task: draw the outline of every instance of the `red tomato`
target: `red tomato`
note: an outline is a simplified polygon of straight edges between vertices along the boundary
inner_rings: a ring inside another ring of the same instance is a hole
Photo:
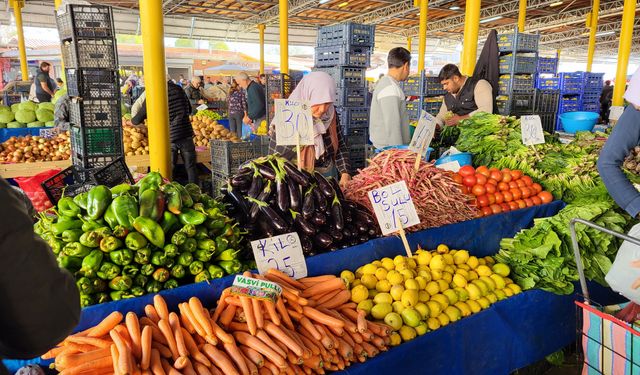
[[[485,216],[482,210],[478,210],[477,213],[476,218],[481,218]]]
[[[511,192],[509,191],[505,191],[502,193],[505,202],[509,202],[513,201],[513,197],[514,198]]]
[[[501,191],[505,191],[509,190],[509,184],[505,182],[499,182],[498,185],[498,190]]]
[[[498,214],[502,212],[502,209],[500,205],[494,204],[490,206],[493,213],[494,214]]]
[[[477,182],[475,182],[479,185],[485,185],[487,182],[487,177],[482,174],[478,173],[475,175]]]
[[[542,201],[540,197],[536,196],[532,196],[531,199],[533,201],[534,205],[541,205],[542,203]]]
[[[493,167],[489,169],[489,172],[500,171],[498,168]]]
[[[497,191],[494,195],[496,200],[496,204],[502,204],[504,201],[504,197],[502,193],[498,192]]]
[[[520,208],[518,204],[519,203],[517,203],[513,201],[509,202],[508,201],[509,206],[511,210],[511,211],[518,210]]]
[[[532,191],[533,189],[534,194],[539,194],[543,189],[541,185],[537,183],[535,183],[531,185]]]
[[[461,191],[462,189],[462,193],[465,194],[470,194],[470,192],[469,187],[463,185]]]
[[[509,172],[509,173],[512,171],[508,168],[503,168],[501,171],[503,174]]]
[[[520,179],[516,181],[517,184],[519,188],[525,187],[526,185],[525,181],[522,179]]]
[[[552,202],[554,198],[552,194],[550,192],[546,191],[543,191],[539,193],[538,196],[544,204]]]
[[[496,170],[491,172],[490,177],[498,182],[502,181],[503,175],[502,177],[502,173],[500,171]]]
[[[531,190],[529,188],[525,187],[521,188],[520,189],[522,193],[522,197],[525,198],[529,198],[532,194]]]
[[[485,207],[489,206],[489,200],[487,196],[486,195],[482,195],[477,197],[477,205],[480,207]]]
[[[512,195],[514,200],[518,200],[522,198],[522,193],[520,189],[516,188],[512,189],[511,188],[510,192]]]
[[[512,176],[510,171],[508,170],[503,170],[502,173],[502,181],[506,182],[507,183],[511,181],[512,181]]]
[[[480,166],[476,169],[476,173],[484,175],[485,177],[489,177],[490,173],[488,168],[485,166]]]
[[[520,199],[515,202],[518,204],[518,205],[520,209],[525,208],[527,207],[526,202],[524,200]]]
[[[453,177],[454,182],[459,183],[457,184],[462,184],[463,182],[463,178],[460,174],[454,173],[452,179]]]
[[[508,183],[510,184],[509,185],[510,189],[518,188],[519,187],[516,181],[512,181]]]
[[[493,214],[493,212],[491,208],[489,207],[483,207],[481,210],[484,216],[489,216]]]
[[[487,192],[484,186],[476,184],[476,185],[473,186],[471,190],[472,194],[476,196],[481,196],[485,194]]]
[[[496,192],[496,186],[492,184],[486,184],[485,186],[487,193],[492,194]]]
[[[463,177],[463,184],[468,187],[473,187],[475,184],[476,186],[477,181],[476,177],[473,175],[468,175]]]
[[[462,176],[465,177],[470,176],[474,176],[475,174],[475,169],[471,166],[468,165],[461,167],[458,173]]]
[[[486,195],[489,201],[489,204],[492,205],[496,203],[495,195],[493,194],[488,194]]]
[[[501,206],[503,212],[507,212],[511,211],[509,204],[505,203],[503,203],[499,206]]]
[[[521,178],[523,175],[522,171],[518,170],[512,170],[511,173],[513,180],[517,180]]]
[[[495,186],[497,186],[499,182],[494,179],[490,178],[487,180],[487,184],[491,184]]]
[[[525,186],[532,186],[533,184],[533,179],[532,181],[531,177],[525,175],[521,179],[523,182],[524,180]]]
[[[527,207],[532,207],[534,205],[532,200],[530,198],[526,198],[525,200],[524,198],[524,201]]]

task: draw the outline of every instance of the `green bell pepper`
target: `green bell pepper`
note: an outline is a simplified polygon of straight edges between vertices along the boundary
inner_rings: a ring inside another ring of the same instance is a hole
[[[134,261],[139,264],[142,265],[149,264],[151,259],[152,251],[148,248],[143,248],[141,249],[136,251],[135,255],[134,256]]]
[[[163,218],[161,224],[162,230],[166,233],[164,234],[169,235],[174,232],[179,224],[179,221],[177,217],[169,211],[165,211],[163,214]]]
[[[138,250],[142,249],[146,247],[148,243],[147,239],[140,233],[138,232],[132,232],[127,235],[125,242],[126,247],[132,250]]]
[[[113,235],[112,229],[106,226],[104,226],[94,230],[101,238],[103,238],[107,236]]]
[[[186,252],[180,254],[177,259],[177,263],[180,265],[187,267],[193,262],[193,255],[190,253]]]
[[[113,206],[109,205],[106,210],[103,217],[108,226],[112,229],[114,229],[118,224],[118,222],[112,207]]]
[[[223,261],[219,262],[219,266],[224,269],[227,274],[232,275],[241,272],[243,268],[242,263],[237,260],[230,260],[228,261]]]
[[[103,251],[108,253],[116,250],[122,247],[123,245],[122,241],[114,236],[107,236],[102,238],[100,242],[100,249]]]
[[[196,226],[191,224],[186,224],[188,225],[184,225],[182,229],[180,230],[184,233],[190,238],[195,236],[197,232]]]
[[[62,241],[66,242],[66,243],[79,241],[80,237],[84,232],[80,229],[70,229],[64,231],[61,236]]]
[[[201,240],[208,239],[208,232],[206,227],[202,226],[198,226],[196,231],[196,235],[193,237],[197,240]]]
[[[93,296],[88,294],[80,293],[80,303],[81,307],[87,307],[92,305],[95,304],[95,300]]]
[[[111,300],[108,293],[102,292],[100,293],[98,293],[93,296],[97,304],[100,304],[108,302]]]
[[[138,216],[138,205],[135,198],[130,195],[127,194],[116,197],[111,204],[114,213],[118,222],[118,224],[130,230],[134,228],[130,218]]]
[[[150,263],[156,266],[162,266],[166,265],[167,257],[163,251],[156,251],[152,253]]]
[[[135,188],[135,187],[131,185],[126,183],[122,183],[111,188],[112,197],[114,198],[123,194],[132,192]]]
[[[83,245],[90,248],[94,248],[99,247],[102,238],[97,232],[93,231],[89,231],[82,234],[79,239],[79,242]]]
[[[131,294],[137,297],[143,296],[145,293],[145,291],[143,287],[137,286],[135,286],[131,288]]]
[[[179,285],[178,281],[174,279],[169,279],[163,284],[164,289],[173,289],[178,287]]]
[[[237,259],[237,254],[241,251],[237,251],[233,249],[227,249],[218,255],[215,259],[217,261],[229,261]]]
[[[207,218],[207,216],[201,212],[188,208],[184,208],[180,214],[178,215],[181,223],[184,225],[190,224],[196,226],[204,223]]]
[[[181,231],[177,231],[172,235],[171,240],[172,244],[180,246],[180,245],[184,244],[187,238],[188,238],[186,234],[185,233]]]
[[[214,240],[209,239],[205,239],[203,240],[197,241],[197,248],[200,250],[206,250],[211,251],[212,255],[216,250],[216,244]]]
[[[214,253],[213,251],[209,250],[196,250],[194,253],[194,258],[202,262],[209,262],[209,261],[212,257]]]
[[[220,278],[224,276],[225,275],[225,271],[219,266],[214,264],[212,264],[207,267],[207,271],[208,271],[212,279]]]
[[[123,275],[129,276],[133,278],[135,276],[140,273],[140,269],[138,265],[134,265],[130,264],[123,267],[122,274]]]
[[[109,293],[110,299],[113,301],[118,301],[123,299],[123,296],[124,292],[122,291],[113,291]]]
[[[57,258],[58,263],[60,267],[65,269],[73,273],[77,272],[81,267],[82,263],[82,258],[73,256],[62,255]]]
[[[190,274],[195,276],[204,270],[204,263],[200,261],[194,260],[189,266],[189,270]]]
[[[92,280],[91,278],[92,284],[92,286],[94,293],[103,292],[107,291],[108,289],[108,283],[105,281],[101,279],[97,278],[93,278]]]
[[[162,283],[166,282],[169,278],[170,276],[170,272],[165,268],[157,268],[152,275],[153,279],[157,281]]]
[[[81,220],[60,220],[60,216],[57,223],[52,224],[50,228],[53,235],[57,237],[60,237],[64,231],[68,230],[77,229],[81,229],[83,224]]]
[[[89,294],[91,294],[93,291],[92,281],[87,277],[80,277],[76,282],[76,284],[80,293]]]
[[[101,265],[97,273],[97,275],[100,279],[105,280],[110,280],[114,278],[119,275],[121,271],[120,267],[112,263],[104,261]]]
[[[197,241],[193,238],[187,238],[187,239],[184,244],[179,247],[180,248],[181,252],[194,252],[197,248]]]
[[[163,248],[165,243],[165,235],[162,229],[159,224],[155,221],[149,218],[142,216],[140,216],[133,221],[134,228],[139,232],[143,234],[152,244],[159,248]]]
[[[128,276],[118,276],[110,281],[109,284],[109,288],[110,288],[117,291],[125,291],[131,288],[133,283],[133,280]]]
[[[207,194],[203,194],[200,199],[200,204],[201,202],[204,206],[206,210],[207,209],[213,208],[218,206],[218,202]]]
[[[64,241],[53,238],[52,238],[47,241],[47,242],[51,248],[53,253],[57,255],[61,252],[65,245]]]
[[[164,248],[164,252],[166,256],[172,258],[178,256],[180,253],[178,246],[177,246],[173,244],[166,244]]]
[[[171,269],[171,276],[177,279],[180,279],[186,276],[186,270],[184,266],[180,264],[175,264]]]
[[[202,195],[202,192],[199,186],[193,183],[189,183],[184,186],[185,189],[189,194],[194,202],[199,202]]]
[[[146,285],[149,279],[147,276],[140,274],[139,274],[135,276],[133,280],[133,284],[134,286],[143,287]]]
[[[140,196],[139,209],[139,216],[149,218],[156,222],[158,222],[162,219],[164,210],[164,205],[165,203],[164,196],[161,191],[152,188],[147,190]]]
[[[171,184],[167,184],[162,187],[162,190],[166,197],[167,206],[167,210],[172,213],[177,215],[181,213],[182,207],[182,200],[179,191]]]
[[[101,219],[95,221],[93,220],[88,220],[80,219],[83,221],[82,230],[84,232],[88,232],[105,226],[106,223]]]
[[[109,253],[110,260],[115,264],[120,266],[124,266],[129,264],[132,262],[133,258],[133,253],[131,250],[127,249],[118,249],[120,250],[116,250]]]
[[[141,275],[147,276],[151,276],[155,270],[155,269],[154,265],[150,264],[146,264],[141,267]]]
[[[215,240],[216,244],[216,250],[219,252],[223,252],[228,248],[229,242],[226,238],[220,236],[215,238],[217,239]]]
[[[83,192],[73,198],[73,202],[79,207],[86,211],[87,207],[88,192]]]
[[[71,218],[76,218],[81,212],[81,208],[75,203],[71,197],[63,197],[58,201],[57,208],[58,212],[62,215]]]
[[[118,225],[114,228],[113,232],[113,236],[120,239],[125,239],[126,237],[130,232],[130,230],[123,226],[119,225]]]
[[[108,187],[103,185],[99,185],[89,190],[87,198],[87,213],[90,219],[95,220],[103,216],[107,208],[110,204],[112,199],[112,194]]]
[[[171,258],[172,257],[167,257],[164,265],[166,268],[170,268],[174,266],[176,263],[176,261],[177,257]]]
[[[151,280],[151,282],[150,280],[146,286],[146,289],[147,293],[151,294],[160,292],[163,288],[163,284],[155,280]]]
[[[78,242],[73,242],[71,243],[67,243],[63,249],[63,253],[68,256],[73,256],[77,257],[82,258],[88,255],[91,251],[91,249],[85,246]]]
[[[81,268],[79,272],[86,276],[91,276],[95,274],[100,268],[103,258],[103,253],[100,249],[95,249],[90,252],[87,256],[83,258]]]
[[[192,207],[194,203],[193,200],[187,191],[183,186],[176,182],[172,182],[171,185],[172,185],[176,188],[180,195],[182,203],[183,208],[187,208]]]
[[[209,272],[205,270],[202,271],[195,276],[194,281],[196,283],[210,280],[211,278]]]

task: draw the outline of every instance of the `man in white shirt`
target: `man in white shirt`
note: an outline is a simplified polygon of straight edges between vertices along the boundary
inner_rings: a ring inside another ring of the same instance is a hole
[[[411,54],[406,48],[398,47],[391,50],[388,55],[388,74],[383,77],[376,83],[371,105],[369,130],[371,143],[377,148],[399,145],[408,144],[410,140],[409,123],[409,118],[406,110],[405,95],[400,85],[400,81],[404,81],[409,77]]]
[[[439,78],[446,93],[442,105],[436,119],[438,125],[457,126],[460,121],[469,117],[478,112],[482,112],[493,113],[493,94],[491,85],[487,80],[463,76],[456,65],[452,64],[446,64],[439,73]],[[446,116],[450,111],[453,115]]]

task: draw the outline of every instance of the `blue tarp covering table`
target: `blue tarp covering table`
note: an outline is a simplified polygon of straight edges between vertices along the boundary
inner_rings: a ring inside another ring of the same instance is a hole
[[[558,296],[535,289],[497,303],[488,309],[442,329],[429,333],[366,362],[349,368],[348,373],[391,373],[395,371],[440,374],[505,374],[541,359],[546,355],[571,343],[575,338],[575,308],[573,304],[574,296]],[[553,216],[565,205],[561,202],[554,202],[550,204],[409,234],[408,239],[412,249],[419,245],[432,249],[442,242],[453,248],[468,249],[471,253],[480,256],[495,254],[502,238],[512,236],[523,228],[531,226],[534,218]],[[357,246],[330,253],[322,254],[307,259],[309,275],[336,274],[345,269],[355,270],[359,266],[380,258],[405,253],[398,237],[379,238]],[[199,283],[161,292],[171,309],[176,309],[177,304],[193,296],[199,297],[206,306],[213,306],[222,290],[232,284],[233,275],[206,283]],[[75,331],[80,331],[96,324],[113,311],[143,313],[144,306],[152,301],[152,294],[138,298],[108,303],[83,309],[80,323]],[[5,364],[12,372],[26,362],[5,360]]]
[[[15,136],[15,137],[31,135],[34,136],[39,136],[41,130],[46,129],[52,129],[45,127],[40,127],[36,128],[0,128],[0,143],[4,142],[10,138]]]

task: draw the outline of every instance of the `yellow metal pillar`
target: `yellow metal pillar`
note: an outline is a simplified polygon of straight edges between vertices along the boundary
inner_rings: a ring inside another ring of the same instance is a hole
[[[526,12],[527,4],[527,0],[520,0],[519,2],[519,6],[518,27],[518,31],[522,34],[525,30]]]
[[[473,74],[476,62],[480,14],[481,0],[466,0],[466,13],[464,28],[463,55],[463,59],[462,63],[463,69],[462,73],[469,76]]]
[[[157,171],[170,180],[172,171],[170,152],[169,135],[168,103],[167,98],[167,76],[165,62],[164,35],[162,2],[151,0],[139,0],[141,30],[143,45],[143,65],[146,91],[147,120],[149,136],[150,171]]]
[[[280,38],[280,67],[281,73],[285,74],[289,74],[288,61],[288,0],[279,0],[279,16]]]
[[[420,0],[419,36],[418,57],[418,72],[421,73],[424,69],[425,62],[426,44],[427,22],[428,0]]]
[[[259,24],[258,27],[259,33],[260,55],[260,74],[264,74],[265,72],[265,65],[264,48],[265,28],[265,24]]]
[[[20,60],[21,73],[23,82],[29,80],[26,51],[23,28],[22,15],[21,9],[23,8],[24,4],[24,0],[12,0],[11,3],[14,12],[14,16],[16,24],[16,28],[18,40],[18,45]]]
[[[617,70],[614,88],[612,106],[621,106],[625,103],[623,98],[626,86],[627,70],[628,67],[634,26],[634,19],[636,11],[636,0],[625,0],[624,3],[621,30],[619,39],[618,60]]]
[[[407,51],[408,49],[411,53],[412,47],[412,38],[413,37],[409,36],[407,38]]]
[[[587,25],[590,29],[588,49],[587,65],[586,70],[587,72],[591,72],[592,68],[595,51],[595,45],[597,28],[598,24],[599,10],[600,0],[593,0],[592,12],[589,15],[588,21],[588,25]]]

